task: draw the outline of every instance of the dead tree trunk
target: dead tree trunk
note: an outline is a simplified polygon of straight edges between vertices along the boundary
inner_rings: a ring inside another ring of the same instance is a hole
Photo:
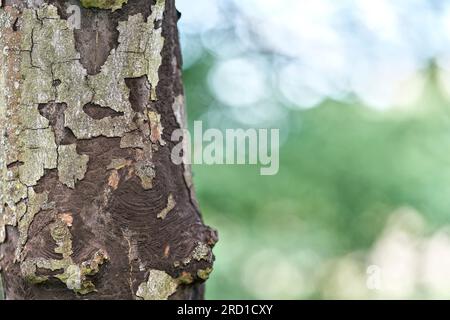
[[[173,0],[34,0],[4,0],[0,9],[0,177],[0,263],[6,299],[202,299],[204,283],[212,269],[212,248],[217,240],[216,232],[203,225],[194,195],[189,167],[172,163],[170,153],[176,143],[169,140],[174,129],[184,126],[184,101],[180,73],[181,58],[176,24],[178,17]]]

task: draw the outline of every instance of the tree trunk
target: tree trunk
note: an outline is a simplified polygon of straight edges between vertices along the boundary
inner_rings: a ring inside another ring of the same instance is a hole
[[[0,9],[0,128],[0,170],[1,178],[0,201],[0,262],[6,299],[202,299],[203,283],[212,271],[213,255],[211,250],[217,240],[216,232],[203,225],[194,194],[189,167],[172,163],[170,153],[176,142],[170,140],[173,130],[185,126],[183,89],[181,82],[181,58],[176,24],[179,17],[172,0],[43,0],[4,0]]]

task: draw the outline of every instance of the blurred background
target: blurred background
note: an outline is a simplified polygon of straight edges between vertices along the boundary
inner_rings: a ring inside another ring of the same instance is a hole
[[[182,16],[179,24],[184,58],[184,77],[190,122],[203,119],[205,127],[224,128],[279,128],[281,137],[280,170],[276,176],[259,176],[259,166],[194,166],[195,183],[205,222],[220,231],[220,241],[215,249],[216,259],[215,269],[207,285],[207,299],[237,299],[450,298],[450,1],[414,0],[403,1],[367,0],[195,0],[176,0]]]

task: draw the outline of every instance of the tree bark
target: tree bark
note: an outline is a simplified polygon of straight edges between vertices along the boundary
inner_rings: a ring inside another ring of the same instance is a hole
[[[181,58],[176,24],[179,17],[173,0],[41,0],[4,0],[0,9],[0,128],[0,170],[1,178],[0,201],[0,262],[6,299],[203,299],[203,284],[212,270],[213,258],[212,249],[217,240],[217,233],[203,224],[196,201],[189,166],[173,164],[170,155],[176,142],[169,140],[174,129],[185,127],[183,90],[181,80]]]

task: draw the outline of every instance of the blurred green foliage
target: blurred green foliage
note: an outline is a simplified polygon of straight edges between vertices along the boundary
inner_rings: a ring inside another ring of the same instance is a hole
[[[434,84],[433,72],[429,73],[425,92],[420,101],[405,110],[374,111],[358,103],[356,99],[347,103],[328,101],[313,109],[301,111],[291,111],[288,137],[280,151],[280,172],[274,176],[260,176],[257,166],[194,166],[194,175],[198,196],[206,223],[220,230],[220,240],[215,249],[216,260],[215,269],[207,285],[207,297],[211,299],[244,299],[265,298],[270,299],[321,298],[321,268],[331,259],[359,250],[367,250],[375,241],[392,211],[405,206],[412,207],[423,215],[431,229],[450,223],[450,184],[450,113],[447,102],[439,93]],[[190,123],[198,119],[212,103],[212,98],[205,88],[208,59],[185,71],[185,81]]]
[[[420,212],[426,220],[431,231],[450,223],[450,183],[450,113],[448,102],[438,93],[431,69],[425,92],[419,102],[405,110],[374,111],[355,101],[345,102],[328,101],[313,109],[290,111],[288,126],[279,129],[289,131],[280,151],[280,172],[274,176],[260,176],[258,166],[217,166],[195,165],[193,169],[197,192],[206,223],[220,230],[220,240],[215,249],[216,260],[215,268],[207,285],[207,299],[291,299],[323,297],[323,270],[333,259],[350,253],[368,250],[380,234],[389,215],[398,208],[408,206]],[[206,88],[207,75],[213,59],[207,56],[185,72],[184,77],[190,123],[201,118],[214,105],[214,97]]]

